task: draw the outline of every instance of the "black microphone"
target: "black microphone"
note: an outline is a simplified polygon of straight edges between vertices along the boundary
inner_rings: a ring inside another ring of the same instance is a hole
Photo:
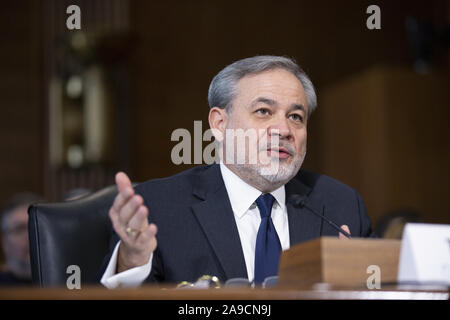
[[[294,206],[302,208],[303,207],[307,208],[308,210],[317,216],[325,221],[334,228],[338,231],[343,234],[348,238],[351,239],[351,235],[340,227],[335,223],[324,216],[318,213],[313,209],[309,206],[307,205],[306,200],[305,198],[297,194],[295,194],[290,197],[290,201]]]

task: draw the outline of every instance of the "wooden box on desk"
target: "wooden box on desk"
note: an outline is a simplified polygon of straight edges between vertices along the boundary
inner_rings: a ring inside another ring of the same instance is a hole
[[[329,237],[324,237],[299,244],[282,253],[279,272],[278,284],[282,286],[293,286],[306,287],[318,283],[326,283],[339,286],[366,286],[367,280],[372,274],[367,272],[368,266],[373,265],[379,266],[381,275],[381,283],[396,282],[401,241],[397,240],[354,238],[350,240],[345,240]]]

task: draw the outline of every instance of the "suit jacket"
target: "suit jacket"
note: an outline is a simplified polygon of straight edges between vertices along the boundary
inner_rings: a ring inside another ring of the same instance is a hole
[[[152,270],[147,280],[148,282],[163,281],[167,282],[196,281],[201,275],[215,275],[222,281],[232,278],[247,278],[246,265],[234,216],[218,163],[206,166],[199,166],[167,178],[150,180],[136,186],[135,191],[142,196],[149,211],[149,221],[158,225],[158,245],[153,255]],[[313,214],[306,207],[297,207],[288,201],[294,194],[306,197],[309,206],[319,213],[327,217],[339,225],[348,224],[353,237],[364,237],[371,236],[370,220],[362,199],[358,192],[342,183],[326,176],[306,171],[301,169],[298,174],[285,185],[290,238],[290,246],[322,236],[338,236],[338,232],[321,219]],[[105,269],[114,247],[119,239],[114,233],[111,240],[111,252],[105,259],[103,270]]]

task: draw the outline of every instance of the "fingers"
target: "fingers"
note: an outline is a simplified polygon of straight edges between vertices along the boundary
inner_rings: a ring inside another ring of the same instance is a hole
[[[122,207],[119,212],[119,221],[122,225],[127,226],[130,220],[137,212],[142,205],[143,207],[143,198],[139,195],[135,195],[128,199],[128,200]]]
[[[155,236],[157,232],[157,227],[153,224],[149,224],[145,229],[134,238],[134,240],[126,241],[122,241],[119,250],[117,269],[119,273],[134,267],[143,265],[147,263],[149,259],[151,254],[156,248],[157,244],[157,240]]]
[[[137,231],[142,232],[147,228],[148,222],[148,209],[144,206],[140,206],[135,213],[130,219],[127,225],[130,228]]]
[[[126,187],[120,192],[119,192],[114,201],[112,208],[118,213],[119,213],[121,209],[124,205],[134,194],[134,190],[130,187]]]
[[[139,218],[140,217],[142,223],[144,215],[146,218],[148,214],[147,209],[143,205],[143,199],[140,195],[136,195],[131,185],[131,181],[125,173],[120,172],[116,174],[116,183],[119,192],[114,201],[109,213],[115,231],[122,239],[126,238],[125,230],[129,227],[133,229],[139,230],[141,226],[139,224],[139,228],[128,226],[130,219],[140,210]],[[141,225],[144,230],[148,223]],[[133,224],[137,224],[136,220]]]
[[[131,182],[129,178],[126,174],[122,172],[118,172],[115,177],[116,184],[120,193],[121,192],[126,188],[128,187],[130,188],[132,187]]]
[[[156,225],[152,223],[152,224],[147,225],[147,226],[144,231],[139,234],[136,240],[136,241],[139,245],[146,246],[150,245],[149,250],[154,251],[157,245],[156,236],[157,232],[157,228]]]
[[[157,228],[155,224],[149,224],[145,220],[145,228],[142,224],[140,229],[135,230],[142,230],[137,232],[137,234],[133,235],[128,235],[122,240],[128,247],[132,247],[134,250],[143,251],[148,251],[153,252],[156,247],[156,238]]]
[[[134,204],[129,206],[130,203],[132,203],[136,196],[134,196],[122,209],[119,215],[110,214],[114,229],[121,239],[126,245],[134,250],[143,250],[146,244],[148,247],[148,241],[150,241],[152,236],[156,234],[155,226],[147,230],[149,225],[148,220],[148,210],[146,206],[140,205],[134,208]]]
[[[126,174],[122,172],[118,172],[120,173],[117,173],[115,178],[117,187],[118,187],[118,194],[115,199],[112,208],[116,213],[119,213],[121,209],[130,198],[130,197],[134,195],[134,190],[131,185],[131,182]]]
[[[152,224],[148,224],[144,230],[140,233],[138,238],[137,240],[142,242],[147,243],[148,241],[149,240],[156,236],[157,232],[157,228],[155,224],[151,223]]]
[[[119,191],[109,212],[109,215],[113,225],[114,230],[122,241],[120,246],[117,270],[123,271],[133,267],[145,264],[148,260],[151,254],[156,248],[157,244],[156,235],[157,229],[155,225],[148,223],[148,209],[144,204],[142,196],[135,194],[134,190],[128,177],[124,172],[118,172],[115,177],[118,190]]]
[[[351,234],[350,231],[349,227],[346,225],[342,225],[341,228],[342,229],[348,233],[349,235]],[[340,232],[339,233],[339,239],[348,239],[348,237]]]

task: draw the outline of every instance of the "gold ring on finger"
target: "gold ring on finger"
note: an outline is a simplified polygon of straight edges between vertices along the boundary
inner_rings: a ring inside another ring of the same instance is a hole
[[[137,235],[139,232],[138,230],[130,228],[131,227],[127,227],[125,231],[128,236],[133,236],[133,237]]]

